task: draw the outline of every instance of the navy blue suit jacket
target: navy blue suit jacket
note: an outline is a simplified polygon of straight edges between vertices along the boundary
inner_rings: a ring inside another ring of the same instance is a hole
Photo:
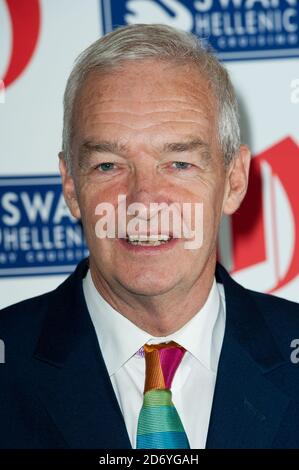
[[[82,287],[82,279],[86,273],[88,266],[85,259],[70,277],[54,291],[9,307],[0,312],[0,337],[5,343],[5,364],[0,364],[0,448],[131,448],[123,418],[104,363],[93,326],[85,302]],[[247,290],[235,283],[222,267],[217,266],[217,280],[223,283],[225,289],[227,316],[224,340],[219,365],[207,441],[207,448],[299,448],[299,364],[292,364],[290,343],[295,338],[299,338],[299,305],[285,300]],[[201,400],[201,391],[197,390],[197,399]]]

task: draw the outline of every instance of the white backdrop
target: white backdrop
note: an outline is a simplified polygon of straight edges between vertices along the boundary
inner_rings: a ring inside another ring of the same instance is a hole
[[[222,19],[240,10],[240,5],[249,11],[258,7],[263,12],[293,10],[284,19],[285,28],[291,27],[291,36],[271,33],[272,41],[283,44],[290,39],[293,48],[249,52],[260,59],[248,59],[248,48],[244,47],[235,56],[238,60],[225,62],[230,72],[240,100],[243,138],[251,147],[255,161],[250,189],[251,201],[231,220],[224,220],[219,248],[219,258],[230,269],[236,279],[246,286],[299,301],[299,198],[296,180],[299,174],[299,46],[293,47],[298,38],[298,0],[262,0],[214,1],[134,0],[127,1],[71,0],[0,0],[0,75],[4,80],[5,91],[0,91],[0,308],[51,289],[62,281],[84,253],[79,241],[75,253],[67,231],[74,222],[64,214],[55,219],[53,204],[58,204],[59,182],[54,178],[58,173],[58,154],[61,144],[62,116],[62,98],[65,84],[75,58],[84,48],[123,18],[124,23],[144,20],[144,15],[153,22],[164,22],[191,29],[190,19],[195,7],[206,14],[226,5],[227,9],[221,9]],[[62,219],[68,228],[60,226],[60,240],[51,243],[47,238]],[[71,247],[67,263],[63,257],[67,246]],[[219,38],[229,35],[232,31],[222,31]],[[276,58],[284,55],[293,57]],[[65,208],[59,206],[60,213]]]

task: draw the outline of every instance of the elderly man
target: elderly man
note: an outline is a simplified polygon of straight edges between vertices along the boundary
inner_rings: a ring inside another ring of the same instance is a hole
[[[138,25],[118,29],[98,40],[80,55],[67,83],[64,104],[63,150],[60,155],[60,167],[65,198],[73,215],[82,221],[90,254],[67,280],[54,291],[8,308],[0,314],[0,331],[6,347],[6,365],[0,366],[2,397],[0,404],[0,447],[5,448],[273,448],[299,446],[299,381],[298,366],[291,361],[291,341],[299,335],[299,306],[291,302],[246,290],[234,282],[223,268],[216,264],[216,243],[221,216],[237,211],[246,193],[250,156],[248,148],[240,143],[236,98],[226,70],[193,36],[162,25]],[[164,208],[171,208],[167,219]]]

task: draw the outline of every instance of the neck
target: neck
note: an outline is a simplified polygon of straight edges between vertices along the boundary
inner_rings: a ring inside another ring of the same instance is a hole
[[[154,336],[167,336],[177,331],[181,328],[196,315],[206,302],[212,286],[214,278],[216,261],[216,256],[212,261],[208,262],[197,279],[191,285],[187,284],[181,284],[167,292],[160,295],[148,296],[132,293],[113,283],[108,284],[98,272],[92,262],[90,264],[90,269],[93,282],[96,288],[103,298],[116,310],[137,326],[150,334]]]

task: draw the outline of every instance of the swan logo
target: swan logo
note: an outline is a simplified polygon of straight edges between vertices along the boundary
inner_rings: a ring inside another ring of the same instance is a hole
[[[299,56],[299,0],[158,0],[101,0],[101,5],[104,33],[108,32],[120,25],[143,23],[149,24],[156,23],[166,24],[195,34],[210,44],[221,60],[237,60],[264,59]]]
[[[78,262],[88,254],[81,225],[72,217],[66,205],[62,192],[60,176],[27,176],[25,177],[0,177],[0,277],[51,274],[67,274],[73,271]]]
[[[18,79],[27,67],[31,61],[38,42],[41,21],[40,6],[39,0],[28,0],[19,2],[14,0],[5,0],[0,3],[0,20],[1,24],[0,33],[0,42],[1,46],[0,61],[0,76],[6,89]]]
[[[249,288],[264,292],[276,292],[298,279],[299,273],[299,208],[298,187],[299,161],[299,147],[293,139],[288,137],[253,158],[247,195],[239,211],[230,219],[225,219],[222,227],[219,248],[220,260],[231,272],[237,281]]]

